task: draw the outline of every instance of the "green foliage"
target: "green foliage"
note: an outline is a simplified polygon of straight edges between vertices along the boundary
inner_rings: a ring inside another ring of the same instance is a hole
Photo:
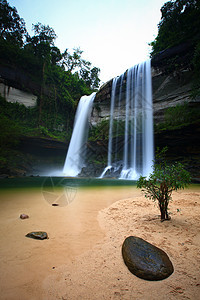
[[[83,68],[80,71],[80,76],[84,81],[88,87],[89,87],[93,90],[97,90],[99,86],[100,80],[98,76],[98,74],[100,70],[99,68],[93,67],[93,68],[88,70]]]
[[[28,34],[27,34],[24,21],[19,17],[15,8],[10,7],[6,0],[1,0],[0,5],[0,12],[3,17],[0,21],[0,47],[0,59],[3,64],[12,65],[17,68],[22,69],[30,73],[30,69],[33,80],[42,84],[49,84],[47,80],[49,70],[56,66],[56,73],[64,73],[58,77],[65,81],[65,77],[69,77],[73,86],[73,91],[78,87],[79,92],[77,96],[83,95],[83,91],[89,94],[95,89],[99,87],[99,77],[98,77],[100,69],[92,66],[91,62],[84,60],[82,56],[83,51],[76,47],[71,55],[67,49],[61,54],[60,50],[53,44],[57,36],[53,28],[48,25],[44,25],[40,23],[33,25],[34,34],[32,37]],[[15,43],[13,39],[14,39],[17,33],[20,37],[20,43]],[[71,95],[71,98],[77,101],[79,99],[68,91]],[[55,80],[56,76],[53,77],[54,84],[61,84]],[[10,20],[6,20],[8,16]]]
[[[167,48],[177,45],[181,43],[189,40],[195,43],[199,40],[200,34],[199,36],[200,28],[200,5],[199,1],[193,0],[172,0],[174,1],[169,1],[164,4],[161,9],[161,20],[158,26],[158,34],[154,41],[150,44],[152,47],[151,57],[152,56]]]
[[[13,103],[7,102],[4,98],[0,96],[0,108],[1,114],[5,116],[12,122],[18,124],[20,124],[21,127],[26,126],[31,127],[35,127],[37,124],[37,116],[38,112],[37,111],[37,107],[33,108],[27,108],[22,104],[17,103]]]
[[[20,46],[24,45],[23,44],[23,40],[25,36],[26,32],[25,23],[23,19],[19,17],[19,16],[15,7],[11,7],[6,0],[0,0],[0,15],[1,13],[0,22],[0,40],[2,40],[10,42],[14,44],[18,44]]]
[[[12,120],[11,120],[7,117],[1,114],[0,115],[0,148],[12,148],[17,146],[19,141],[20,132],[20,128],[18,124],[17,124]]]
[[[16,148],[19,143],[20,133],[21,135],[21,130],[20,126],[1,113],[0,114],[0,172],[5,169],[9,161],[11,156],[14,156],[16,152],[15,150]]]
[[[91,64],[90,62],[83,59],[82,56],[83,51],[79,48],[73,48],[74,51],[71,55],[67,48],[62,55],[62,58],[60,64],[61,66],[66,68],[68,71],[74,74],[75,72],[78,76],[78,77],[84,81],[87,87],[88,87],[92,90],[94,90],[98,88],[100,83],[99,75],[100,69],[96,67],[91,68]]]
[[[84,68],[88,70],[90,69],[91,63],[90,62],[83,59],[82,58],[81,56],[83,52],[80,48],[76,48],[72,49],[74,50],[73,54],[70,54],[67,48],[62,55],[62,63],[67,69],[67,70],[71,72],[74,71]]]
[[[15,124],[16,129],[14,132],[17,137],[20,137],[21,135],[34,136],[42,136],[62,140],[62,141],[69,140],[71,135],[73,120],[69,115],[66,119],[66,112],[61,113],[60,111],[55,112],[55,108],[52,104],[51,99],[48,104],[48,98],[45,102],[45,106],[42,112],[43,125],[38,127],[38,107],[28,108],[22,104],[16,103],[11,103],[7,102],[4,98],[0,96],[0,107],[1,115],[6,117],[9,121]],[[20,131],[16,134],[16,130]],[[71,123],[68,121],[71,120]],[[6,121],[5,124],[6,127]]]
[[[81,96],[85,94],[89,95],[95,89],[99,86],[99,81],[98,75],[100,70],[92,66],[90,62],[83,59],[81,49],[74,49],[72,56],[67,50],[62,54],[55,44],[56,34],[53,28],[48,25],[44,25],[40,23],[33,25],[34,36],[31,36],[27,33],[24,20],[19,17],[16,9],[11,7],[7,0],[0,0],[0,62],[3,67],[20,75],[16,82],[22,90],[34,93],[37,97],[37,106],[33,108],[28,108],[17,103],[8,103],[5,99],[0,96],[0,166],[0,171],[7,173],[10,165],[11,169],[16,161],[20,163],[19,154],[16,148],[22,135],[55,138],[64,141],[69,140],[71,135],[76,107]],[[30,89],[29,91],[25,83],[30,80]]]
[[[191,179],[190,174],[186,171],[181,163],[177,162],[171,165],[166,162],[166,157],[167,146],[161,150],[162,151],[157,150],[156,159],[155,163],[153,167],[153,171],[148,178],[140,176],[140,177],[137,183],[137,188],[141,188],[147,198],[157,201],[160,209],[161,215],[161,221],[169,219],[168,210],[168,206],[169,202],[172,198],[171,196],[173,191],[177,191],[179,189],[183,189],[189,184]]]
[[[57,37],[55,32],[53,28],[52,29],[49,25],[45,26],[39,22],[38,23],[32,26],[35,33],[34,37],[32,38],[35,45],[42,43],[46,43],[52,46],[54,46],[54,41],[56,38]]]
[[[184,102],[183,104],[177,104],[176,106],[167,108],[164,115],[164,122],[160,123],[156,126],[155,127],[155,131],[158,132],[164,130],[171,130],[183,127],[196,122],[196,121],[200,119],[200,108],[194,107],[190,107],[188,102]]]
[[[18,15],[16,9],[11,7],[6,0],[0,0],[0,13],[2,17],[0,21],[0,61],[2,65],[18,71],[26,80],[31,78],[33,83],[36,87],[38,100],[36,108],[30,109],[18,104],[13,104],[0,100],[1,110],[10,120],[14,120],[21,126],[23,134],[44,134],[50,136],[58,136],[64,138],[69,138],[71,133],[76,107],[81,96],[85,94],[88,95],[99,86],[99,80],[98,75],[100,70],[96,67],[92,67],[90,62],[83,59],[82,56],[83,51],[79,49],[75,49],[72,55],[67,49],[62,55],[60,51],[55,45],[56,33],[49,25],[44,25],[40,23],[33,25],[34,34],[32,37],[26,32],[25,23]],[[24,82],[17,82],[22,85],[22,89],[26,89]],[[37,129],[39,125],[47,131]]]

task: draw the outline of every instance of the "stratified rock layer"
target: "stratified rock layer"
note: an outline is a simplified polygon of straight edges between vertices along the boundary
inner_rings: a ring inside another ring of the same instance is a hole
[[[140,278],[153,281],[162,280],[168,277],[173,273],[174,269],[172,264],[168,256],[164,251],[157,247],[147,242],[141,238],[132,236],[128,236],[130,237],[126,238],[122,246],[122,254],[124,261],[130,272]]]

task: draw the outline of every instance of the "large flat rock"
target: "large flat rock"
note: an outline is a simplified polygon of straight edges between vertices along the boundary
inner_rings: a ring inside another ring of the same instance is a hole
[[[174,269],[172,263],[167,255],[164,251],[157,247],[138,237],[130,236],[126,238],[122,246],[122,254],[124,261],[130,272],[140,278],[153,281],[162,280],[168,277],[173,273]]]

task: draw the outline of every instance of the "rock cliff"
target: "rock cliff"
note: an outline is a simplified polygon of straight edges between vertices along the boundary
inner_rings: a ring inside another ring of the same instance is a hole
[[[200,97],[191,98],[192,86],[193,71],[188,61],[191,61],[190,52],[192,45],[185,43],[184,45],[180,45],[171,49],[164,51],[159,55],[152,59],[152,82],[153,98],[154,124],[158,125],[164,122],[166,110],[170,107],[175,107],[179,104],[188,103],[187,109],[195,111],[200,110]],[[184,124],[178,128],[172,130],[166,129],[160,132],[155,131],[154,139],[155,147],[161,147],[168,146],[168,157],[169,161],[180,161],[186,164],[187,169],[191,172],[193,178],[200,180],[200,162],[199,155],[200,151],[199,126],[199,118],[194,119],[191,124]],[[110,112],[110,105],[112,85],[112,80],[103,85],[97,93],[94,103],[94,106],[91,119],[91,124],[95,126],[101,123],[102,120],[108,120]],[[123,121],[125,118],[125,104],[123,110],[122,108],[120,117]],[[126,72],[125,74],[122,91],[125,89],[126,79]],[[105,141],[101,152],[104,152],[105,145]],[[172,67],[171,64],[177,65],[179,67]]]
[[[153,100],[154,119],[154,123],[157,124],[164,121],[164,113],[167,108],[175,106],[178,104],[182,104],[187,101],[191,106],[195,107],[199,107],[200,101],[200,97],[195,99],[191,98],[192,85],[191,83],[192,71],[188,68],[180,70],[178,73],[166,74],[161,70],[152,67],[152,78]],[[91,121],[92,125],[95,125],[101,122],[102,120],[109,119],[110,109],[111,92],[112,86],[112,80],[102,86],[98,92],[95,99],[94,104]],[[121,120],[125,119],[125,104],[123,109],[121,111]],[[125,76],[124,87],[126,82],[126,77]]]
[[[37,96],[36,96],[29,92],[26,92],[22,90],[11,87],[2,82],[2,84],[0,81],[0,93],[7,101],[12,103],[16,103],[16,102],[24,105],[27,107],[32,107],[36,106],[37,102]]]

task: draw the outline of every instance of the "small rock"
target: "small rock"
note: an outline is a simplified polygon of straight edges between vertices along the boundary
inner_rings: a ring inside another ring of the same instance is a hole
[[[53,203],[52,206],[59,206],[59,204],[57,203]]]
[[[22,219],[26,219],[30,217],[26,214],[21,214],[20,217]]]
[[[41,240],[48,239],[48,234],[46,232],[40,231],[38,232],[31,232],[27,234],[26,233],[26,237],[32,238],[35,239],[39,239]]]
[[[138,237],[130,236],[126,238],[122,246],[122,254],[124,261],[130,272],[140,278],[153,281],[160,280],[164,279],[168,277],[173,273],[174,269],[172,264],[168,256],[164,251],[153,245]]]

